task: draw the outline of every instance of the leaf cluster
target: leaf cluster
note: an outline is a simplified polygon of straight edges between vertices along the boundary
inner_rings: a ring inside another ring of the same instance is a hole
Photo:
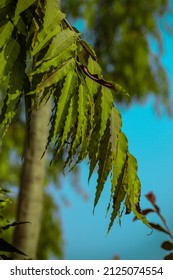
[[[122,124],[121,115],[114,105],[114,96],[127,94],[123,88],[115,82],[105,80],[95,52],[91,46],[82,40],[80,35],[67,21],[64,13],[59,9],[58,2],[54,0],[41,1],[31,0],[25,1],[18,0],[11,10],[11,1],[3,1],[0,11],[5,9],[6,13],[4,20],[0,22],[1,49],[0,78],[5,95],[4,102],[0,113],[1,133],[3,138],[19,106],[21,98],[25,98],[26,110],[26,119],[29,134],[30,115],[33,108],[37,109],[51,97],[53,101],[50,122],[50,130],[45,151],[51,144],[53,148],[53,155],[52,162],[56,163],[58,157],[64,150],[65,158],[64,168],[68,166],[70,170],[87,157],[89,162],[89,180],[97,166],[98,174],[94,207],[96,207],[108,177],[111,176],[111,191],[107,211],[112,207],[111,217],[108,231],[110,230],[116,217],[120,214],[120,210],[123,203],[127,214],[132,211],[137,217],[150,227],[145,217],[140,210],[140,181],[137,175],[137,160],[129,153],[127,139],[122,130]]]

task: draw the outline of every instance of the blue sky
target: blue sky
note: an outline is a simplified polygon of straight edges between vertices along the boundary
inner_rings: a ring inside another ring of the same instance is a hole
[[[94,214],[92,213],[96,182],[96,175],[93,176],[89,185],[87,180],[88,174],[88,167],[86,163],[80,165],[81,173],[81,185],[89,196],[89,200],[85,201],[80,195],[76,193],[71,185],[70,179],[67,175],[63,180],[63,189],[57,192],[57,200],[61,207],[62,225],[64,234],[65,248],[65,259],[112,259],[116,254],[122,259],[161,259],[168,253],[160,248],[161,243],[167,239],[166,235],[155,231],[149,236],[150,230],[139,221],[132,223],[133,215],[123,216],[121,228],[116,221],[108,236],[106,236],[107,229],[109,222],[109,217],[105,218],[105,212],[109,196],[109,183],[107,183],[103,194]],[[170,227],[173,232],[173,173],[172,169],[173,149],[173,119],[170,119],[164,112],[160,118],[154,111],[154,101],[151,96],[146,104],[140,105],[134,104],[130,109],[122,111],[123,129],[128,138],[130,151],[137,159],[139,168],[138,171],[142,186],[141,207],[146,208],[150,206],[144,195],[152,190],[156,195],[158,204]],[[165,33],[163,37],[164,43],[164,54],[161,59],[167,71],[172,91],[173,87],[172,79],[173,73],[173,54],[172,50],[173,46],[173,36],[169,35]],[[65,207],[61,200],[58,199],[62,195],[67,196],[70,201],[70,207]],[[154,216],[150,215],[150,220],[154,222],[161,222]]]

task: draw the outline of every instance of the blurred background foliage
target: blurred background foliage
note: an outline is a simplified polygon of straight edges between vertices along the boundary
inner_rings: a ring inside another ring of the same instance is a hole
[[[164,105],[168,112],[170,112],[170,100],[168,79],[165,71],[160,61],[160,56],[164,50],[163,46],[162,37],[163,32],[172,32],[172,28],[169,23],[169,18],[172,14],[172,9],[169,0],[157,0],[153,1],[137,0],[88,0],[83,3],[79,0],[71,1],[67,0],[62,2],[63,9],[67,14],[70,22],[76,23],[76,18],[84,21],[85,31],[84,36],[93,44],[104,72],[106,79],[111,80],[115,80],[125,88],[131,97],[131,102],[138,101],[145,101],[150,94],[154,94],[157,104]],[[151,46],[151,42],[155,44],[156,48],[154,50]]]
[[[156,103],[164,106],[167,112],[171,113],[170,102],[169,85],[166,73],[160,61],[160,56],[164,49],[162,39],[163,31],[172,32],[168,18],[171,13],[170,4],[168,0],[154,0],[156,1],[136,0],[90,0],[86,1],[76,0],[64,0],[62,3],[62,9],[67,15],[68,20],[73,24],[79,21],[83,23],[84,28],[84,32],[83,36],[94,46],[104,73],[106,79],[114,80],[124,86],[131,96],[130,102],[141,102],[146,101],[151,94],[155,96]],[[47,192],[47,186],[53,184],[58,187],[62,187],[63,159],[63,155],[60,156],[58,166],[49,168],[49,162],[47,162],[47,173],[45,185],[45,190],[44,209],[42,223],[42,227],[38,249],[38,259],[58,258],[63,259],[63,249],[64,243],[61,222],[61,214],[59,209],[50,193]],[[18,191],[18,187],[20,179],[21,165],[25,139],[26,128],[24,120],[24,112],[21,110],[16,116],[9,129],[0,150],[0,185],[7,187],[13,191],[13,207],[6,207],[9,222],[13,222],[15,218],[15,202]],[[80,174],[76,168],[70,175],[74,187],[77,186],[76,191],[84,196],[84,194],[80,186]],[[6,233],[6,240],[10,241],[12,237],[12,228]],[[156,45],[156,49],[152,50],[151,43],[154,41]],[[124,104],[124,100],[119,99],[120,104]],[[3,92],[1,91],[1,100],[3,100]],[[51,154],[51,147],[48,152]]]

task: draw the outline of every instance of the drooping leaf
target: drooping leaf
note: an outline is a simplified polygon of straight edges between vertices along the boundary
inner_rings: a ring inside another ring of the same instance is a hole
[[[102,87],[101,92],[101,101],[100,99],[101,115],[100,132],[100,141],[102,137],[106,128],[108,121],[109,118],[111,113],[111,110],[113,106],[113,98],[111,90],[105,87]]]
[[[57,155],[60,152],[63,147],[64,146],[66,145],[69,138],[70,133],[76,124],[77,120],[77,96],[73,95],[71,99],[70,104],[68,109],[68,113],[66,117],[64,128],[62,135],[59,140],[58,143],[58,145],[56,153]]]
[[[72,95],[76,89],[77,83],[77,76],[74,70],[71,70],[67,75],[62,89],[61,94],[58,101],[56,114],[55,119],[54,134],[53,139],[54,143],[57,136],[62,130],[64,126],[65,120],[67,115],[70,102]]]
[[[145,216],[141,211],[139,205],[140,200],[140,196],[141,186],[140,181],[137,175],[137,170],[138,168],[136,159],[130,154],[128,156],[128,176],[126,192],[127,192],[126,208],[126,212],[129,213],[132,211],[138,219],[142,220],[144,224],[145,224],[149,227],[151,227],[150,223],[147,220]]]
[[[95,208],[97,204],[101,194],[104,187],[104,185],[112,168],[112,162],[111,149],[110,136],[110,132],[109,125],[108,125],[105,131],[105,133],[100,145],[99,160],[99,165],[98,163],[99,168],[98,171],[98,175],[96,191],[94,203],[94,208]]]
[[[125,187],[124,189],[124,184],[126,184],[126,176],[125,178],[126,172],[126,162],[125,162],[123,167],[121,171],[121,174],[119,175],[117,184],[113,194],[113,206],[112,204],[113,209],[111,215],[110,222],[109,224],[107,233],[109,233],[110,230],[113,225],[114,222],[117,216],[120,213],[121,205],[125,198],[126,194]],[[108,208],[107,212],[109,210],[109,206],[108,204]]]
[[[113,162],[113,169],[111,182],[112,186],[112,187],[111,191],[113,195],[119,181],[119,177],[121,174],[125,163],[127,158],[128,148],[128,144],[126,136],[121,132],[118,136],[118,141],[113,144],[115,146],[114,151],[115,149],[116,153],[114,153]]]
[[[79,85],[78,98],[78,117],[76,134],[73,143],[72,148],[75,152],[77,146],[80,144],[82,145],[86,138],[87,120],[87,114],[86,116],[88,101],[88,92],[86,88],[81,84]]]

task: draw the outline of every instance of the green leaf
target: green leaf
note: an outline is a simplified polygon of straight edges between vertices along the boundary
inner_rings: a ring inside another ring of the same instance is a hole
[[[110,127],[111,137],[110,136],[111,146],[112,154],[115,156],[117,152],[117,147],[118,137],[121,131],[122,125],[122,121],[121,116],[118,110],[114,107],[113,106],[111,113],[110,123]]]
[[[4,80],[5,78],[5,77],[4,73],[7,62],[5,58],[5,57],[4,53],[5,49],[4,47],[3,49],[0,53],[0,80]]]
[[[77,96],[73,95],[71,99],[70,104],[68,109],[68,113],[66,117],[64,128],[62,135],[58,141],[58,145],[56,153],[57,156],[60,151],[61,153],[61,150],[68,140],[71,132],[76,124],[77,120]]]
[[[79,85],[78,100],[78,114],[77,129],[74,141],[73,142],[72,148],[74,151],[79,144],[80,142],[82,146],[82,143],[85,141],[86,137],[87,119],[86,113],[87,109],[88,101],[88,89],[81,84]]]
[[[50,41],[53,37],[57,35],[60,31],[61,30],[59,25],[55,25],[55,29],[52,30],[54,31],[47,33],[49,34],[45,34],[45,30],[44,29],[38,34],[37,39],[37,40],[33,49],[33,51],[31,51],[31,56],[34,56],[42,50]],[[55,22],[56,24],[56,21]]]
[[[69,71],[74,69],[75,64],[75,60],[73,58],[69,59],[69,60],[64,62],[59,68],[55,70],[51,73],[47,75],[45,75],[42,81],[37,87],[34,91],[33,91],[28,94],[34,94],[42,91],[46,88],[58,83],[61,80],[66,76]]]
[[[66,30],[62,30],[57,36],[55,36],[51,43],[49,48],[44,58],[45,61],[53,58],[58,56],[63,52],[68,49],[74,43],[78,37],[78,34],[73,31],[72,31],[68,29],[64,29]]]
[[[136,159],[130,154],[128,156],[128,181],[127,192],[130,198],[131,207],[133,208],[134,206],[138,204],[139,200],[140,192],[140,182],[137,176],[137,168],[138,168]]]
[[[125,198],[126,194],[126,192],[124,188],[124,182],[126,185],[126,163],[125,161],[123,168],[121,169],[121,173],[118,178],[118,181],[115,189],[113,186],[112,189],[114,189],[113,198],[113,209],[111,215],[110,222],[108,228],[107,235],[112,227],[115,220],[120,211],[121,204]],[[109,204],[108,207],[109,209]]]
[[[5,70],[4,71],[4,75],[5,75],[9,72],[10,72],[14,64],[18,57],[20,50],[20,46],[16,40],[12,39],[10,39],[6,45],[4,53],[5,58],[7,63],[6,64]]]
[[[114,193],[114,192],[119,182],[119,177],[121,176],[123,168],[127,158],[128,148],[128,144],[126,136],[122,132],[118,134],[118,140],[112,145],[114,145],[112,149],[113,149],[114,153],[113,154],[113,167],[111,183],[112,185],[111,191],[113,195]]]
[[[14,20],[14,24],[16,25],[20,17],[19,16],[22,12],[26,10],[35,2],[37,1],[35,0],[28,0],[22,1],[24,0],[18,0],[15,12]]]
[[[12,39],[10,39],[4,47],[2,51],[0,53],[0,79],[5,79],[6,75],[8,75],[10,72],[18,56],[20,51],[20,47],[16,40]]]
[[[97,60],[97,57],[95,52],[93,48],[93,47],[86,42],[82,40],[80,42],[87,52],[89,53],[90,57],[91,59],[91,57],[95,60]]]
[[[0,48],[2,48],[6,42],[10,37],[14,28],[13,24],[9,21],[7,23],[0,27]]]
[[[32,74],[42,73],[49,70],[50,68],[55,67],[55,68],[59,66],[59,64],[63,62],[71,57],[73,52],[76,50],[76,44],[74,44],[75,41],[77,37],[76,33],[68,29],[64,30],[54,37],[46,54],[42,60],[36,63],[36,67],[40,64],[39,68],[35,70]]]
[[[69,72],[66,77],[65,80],[63,87],[61,91],[61,94],[58,101],[56,114],[55,119],[54,134],[53,139],[54,144],[57,136],[57,134],[61,133],[64,126],[65,120],[68,113],[68,110],[71,98],[75,91],[77,84],[77,76],[75,71],[73,70]]]
[[[94,208],[95,208],[97,204],[104,187],[104,185],[112,168],[112,160],[111,149],[110,136],[110,132],[109,125],[108,125],[105,131],[105,132],[104,136],[100,145],[99,158],[99,162],[98,175],[96,191],[94,203]]]
[[[107,125],[109,117],[110,117],[111,112],[113,105],[113,98],[111,90],[107,88],[102,86],[101,93],[100,107],[101,111],[101,115],[100,132],[99,130],[100,135],[100,139],[97,140],[100,141],[103,135]]]
[[[91,73],[95,75],[99,75],[100,76],[102,72],[100,65],[94,60],[90,57],[89,56],[88,63],[88,68]],[[91,79],[87,76],[86,77],[86,83],[88,88],[90,92],[93,96],[98,92],[98,88],[101,86],[99,84]]]
[[[137,162],[135,158],[130,154],[128,154],[128,163],[127,170],[128,168],[127,177],[127,183],[126,188],[127,196],[125,204],[126,206],[126,213],[130,213],[132,211],[138,219],[139,219],[145,224],[149,227],[151,228],[151,226],[149,222],[147,220],[145,216],[141,211],[139,206],[140,198],[140,192],[141,186],[140,181],[137,175]]]
[[[14,64],[10,77],[9,82],[9,86],[8,93],[5,98],[3,106],[1,112],[0,116],[1,130],[3,131],[1,136],[1,140],[4,137],[7,131],[8,127],[14,116],[17,108],[19,104],[20,99],[22,92],[24,77],[24,65],[19,61],[21,60],[17,60]]]
[[[65,16],[66,15],[62,13],[59,8],[59,1],[52,0],[48,0],[46,1],[45,10],[44,22],[43,29],[48,33],[54,29],[55,25],[55,18],[57,21],[57,25],[59,25],[61,21]]]
[[[35,41],[35,45],[32,51],[31,50],[31,55],[34,56],[46,46],[50,40],[54,37],[61,31],[61,27],[60,24],[62,20],[65,16],[60,10],[56,10],[56,16],[54,17],[49,16],[49,9],[46,9],[45,12],[44,22],[43,25],[43,29],[38,33],[36,43]],[[51,2],[50,0],[48,1]],[[48,5],[48,2],[47,3]]]

